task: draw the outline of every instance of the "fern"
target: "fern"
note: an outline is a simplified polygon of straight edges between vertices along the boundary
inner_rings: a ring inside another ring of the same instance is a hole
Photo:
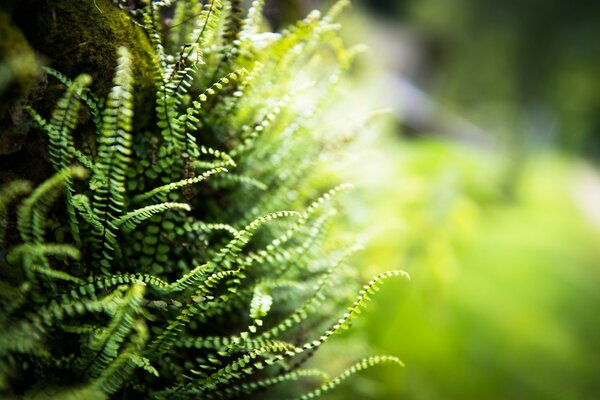
[[[116,70],[106,100],[93,94],[89,75],[70,78],[48,67],[44,70],[66,88],[49,114],[24,107],[34,123],[48,137],[49,164],[55,174],[36,187],[20,179],[0,188],[0,239],[7,266],[0,269],[0,395],[11,398],[26,395],[30,389],[64,398],[234,398],[265,390],[303,378],[318,378],[325,383],[302,398],[312,398],[334,388],[353,373],[380,363],[400,363],[394,356],[367,358],[332,380],[321,370],[299,369],[304,360],[357,317],[381,282],[404,273],[395,270],[378,275],[360,290],[353,304],[346,306],[355,282],[349,257],[363,246],[361,240],[351,239],[334,226],[343,223],[344,192],[352,185],[340,184],[330,161],[339,155],[348,135],[326,124],[326,110],[340,100],[340,89],[356,52],[343,46],[335,19],[348,2],[341,1],[322,17],[318,11],[280,33],[263,32],[263,0],[254,1],[245,16],[239,0],[141,2],[129,12],[130,22],[142,25],[152,46],[154,103],[142,105],[155,123],[134,132],[134,88],[135,52],[117,44]],[[78,132],[95,132],[96,144]],[[115,1],[124,10],[131,3]]]

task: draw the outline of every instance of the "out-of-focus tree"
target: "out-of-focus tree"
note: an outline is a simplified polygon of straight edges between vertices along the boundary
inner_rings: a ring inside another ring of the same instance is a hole
[[[600,68],[600,3],[580,0],[566,2],[558,0],[510,0],[499,2],[491,0],[399,0],[387,2],[376,0],[363,0],[367,5],[387,16],[393,15],[412,28],[430,43],[428,70],[433,72],[425,84],[438,99],[463,115],[487,128],[516,139],[516,144],[522,147],[550,142],[573,150],[600,151],[600,76],[597,72]]]

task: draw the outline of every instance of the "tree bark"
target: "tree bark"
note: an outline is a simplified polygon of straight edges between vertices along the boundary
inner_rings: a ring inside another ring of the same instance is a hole
[[[18,2],[6,3],[4,11],[0,10],[1,31],[4,43],[0,42],[0,65],[15,65],[8,88],[1,92],[0,109],[0,180],[23,178],[38,182],[47,177],[51,171],[47,161],[46,138],[38,129],[30,129],[30,124],[22,113],[22,105],[29,104],[47,118],[65,88],[54,79],[39,72],[39,65],[48,65],[72,79],[83,72],[92,76],[93,82],[90,88],[99,97],[104,98],[110,90],[116,65],[116,49],[121,46],[126,46],[132,55],[134,68],[134,102],[135,106],[134,131],[144,129],[152,122],[154,98],[154,60],[152,46],[144,30],[124,11],[119,9],[108,0],[27,0]],[[86,113],[82,112],[80,124],[76,130],[76,140],[88,147],[94,148],[95,133]],[[24,66],[29,69],[22,74]]]

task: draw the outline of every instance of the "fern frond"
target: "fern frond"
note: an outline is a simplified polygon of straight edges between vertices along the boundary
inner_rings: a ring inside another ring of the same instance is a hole
[[[63,271],[58,270],[46,267],[44,265],[40,265],[34,264],[29,269],[33,272],[46,277],[53,280],[59,280],[71,282],[77,284],[83,283],[83,280],[74,276]]]
[[[84,220],[94,229],[97,234],[102,234],[104,230],[104,226],[102,221],[98,217],[92,207],[91,203],[89,199],[86,195],[78,194],[72,197],[72,203],[76,210],[77,209]]]
[[[52,114],[49,125],[54,129],[47,130],[50,141],[50,151],[51,161],[56,171],[61,170],[69,166],[72,158],[69,149],[74,147],[72,132],[76,125],[80,107],[80,98],[84,89],[91,83],[91,76],[83,74],[77,77],[68,88],[62,98],[58,101],[57,105]]]
[[[213,84],[202,93],[192,102],[192,106],[187,109],[185,114],[182,115],[183,121],[188,129],[193,132],[201,127],[201,121],[198,117],[205,103],[216,96],[229,84],[236,81],[241,77],[248,75],[248,72],[244,67],[226,75]]]
[[[169,38],[175,50],[190,42],[189,38],[194,30],[195,25],[199,20],[198,16],[201,14],[202,8],[202,3],[195,0],[181,0],[176,3],[172,23],[169,27]]]
[[[56,171],[66,168],[71,164],[73,156],[77,151],[74,147],[74,142],[72,133],[77,123],[80,106],[80,99],[83,95],[83,92],[91,82],[91,76],[83,74],[79,76],[67,87],[67,91],[58,102],[56,107],[53,112],[50,123],[45,126],[52,129],[46,129],[48,134],[50,143],[49,150],[50,156],[50,160]],[[64,185],[70,228],[76,243],[80,242],[79,228],[74,209],[71,203],[72,191],[73,191],[71,183],[68,179]],[[83,159],[86,158],[82,155],[78,155]]]
[[[238,261],[234,256],[241,251],[242,247],[246,245],[255,232],[260,226],[269,221],[280,218],[294,216],[298,217],[302,215],[294,211],[278,211],[258,218],[253,221],[237,233],[239,234],[234,238],[224,247],[223,247],[215,257],[213,261],[215,267],[223,266],[226,267],[234,264]]]
[[[96,189],[94,196],[94,209],[100,220],[104,221],[117,218],[126,205],[125,194],[125,182],[127,166],[130,162],[131,150],[131,136],[133,109],[133,98],[132,89],[133,79],[130,52],[124,47],[119,47],[118,52],[117,70],[113,82],[114,86],[109,94],[106,106],[103,113],[103,121],[102,130],[98,138],[98,152],[96,164],[96,174],[100,183]]]
[[[186,136],[183,127],[178,118],[179,114],[176,110],[178,100],[173,91],[175,89],[169,89],[169,84],[163,81],[159,83],[155,109],[157,118],[157,127],[161,129],[161,135],[164,142],[163,148],[169,151],[184,149]]]
[[[188,43],[197,43],[201,49],[209,47],[211,41],[215,35],[217,30],[220,17],[223,6],[222,1],[218,0],[209,0],[203,7],[198,19],[201,25],[191,34],[196,37],[192,40],[189,40]],[[188,54],[192,51],[190,50]]]
[[[117,392],[123,386],[124,386],[135,368],[142,368],[146,370],[152,371],[151,366],[145,362],[143,358],[140,358],[139,354],[147,340],[148,334],[146,326],[141,321],[133,321],[131,325],[135,332],[130,341],[121,353],[116,356],[113,360],[90,385],[94,389],[103,393],[108,396],[110,396]]]
[[[303,227],[314,213],[321,207],[343,191],[353,187],[349,184],[341,184],[331,189],[312,202],[300,215],[300,218],[291,227],[278,237],[274,239],[263,249],[254,252],[250,252],[240,263],[242,269],[254,264],[259,264],[266,260],[277,257],[275,252],[279,251],[283,252],[285,250],[280,250],[282,245],[294,237],[295,233]]]
[[[156,214],[172,209],[181,209],[189,212],[191,209],[189,205],[184,203],[179,203],[167,202],[148,206],[134,210],[112,221],[112,223],[116,228],[120,228],[124,232],[129,232],[136,228],[140,223]]]
[[[232,235],[235,236],[239,234],[239,231],[230,225],[229,224],[215,223],[207,223],[199,221],[194,221],[185,224],[184,228],[187,232],[194,233],[210,233],[214,231],[226,231]]]
[[[252,382],[242,383],[238,384],[234,383],[221,389],[222,392],[217,392],[216,398],[225,398],[234,395],[247,395],[258,390],[265,389],[278,384],[289,381],[295,381],[304,378],[316,378],[325,381],[329,381],[329,375],[326,373],[318,369],[299,369],[290,372],[277,375],[273,377],[262,379]]]
[[[89,88],[85,87],[78,94],[80,98],[87,106],[91,114],[95,127],[99,130],[101,127],[101,120],[102,122],[99,103],[100,105],[100,100],[91,92]],[[67,87],[70,87],[73,83],[70,79],[58,71],[50,67],[42,66],[42,68],[45,72],[54,77]]]
[[[225,172],[226,174],[228,170],[222,167],[218,167],[205,172],[198,176],[192,178],[184,179],[180,181],[171,183],[158,187],[147,192],[134,197],[133,201],[139,203],[159,195],[167,193],[179,188],[189,185],[195,184],[205,180],[212,175]]]
[[[373,294],[379,290],[379,284],[392,277],[401,276],[409,279],[409,275],[405,271],[397,270],[393,270],[379,274],[366,284],[363,287],[360,291],[355,301],[337,322],[333,324],[331,328],[326,331],[318,338],[301,346],[301,352],[319,347],[321,345],[341,329],[348,329],[349,327],[348,323],[359,315],[370,299],[369,295]]]
[[[169,291],[181,291],[185,290],[195,284],[205,275],[209,268],[210,263],[206,263],[195,268],[183,276],[175,282],[169,285]],[[218,278],[221,279],[221,277]]]
[[[101,291],[104,290],[121,285],[133,285],[136,283],[142,283],[157,290],[167,291],[170,285],[166,282],[155,276],[146,274],[137,273],[135,274],[116,274],[101,278],[89,278],[87,284],[80,286],[77,290],[73,289],[67,296],[72,299],[76,299],[82,296],[92,296]]]
[[[36,310],[35,313],[25,315],[18,323],[0,327],[0,354],[19,353],[40,352],[40,343],[48,329],[69,317],[76,317],[90,313],[95,313],[106,312],[110,314],[113,310],[121,297],[121,290],[117,290],[102,299],[82,299],[62,301],[53,300],[47,305]]]
[[[361,308],[364,307],[368,299],[367,293],[373,293],[377,288],[378,283],[393,276],[408,276],[404,271],[390,271],[379,275],[372,279],[361,291],[356,301],[340,319],[333,326],[317,339],[307,343],[300,347],[289,348],[284,346],[280,347],[269,345],[262,347],[243,356],[208,376],[205,380],[201,381],[200,389],[190,389],[196,385],[190,384],[184,385],[184,392],[190,390],[194,393],[202,392],[203,388],[215,389],[220,385],[228,384],[232,380],[238,379],[245,375],[249,375],[256,371],[277,363],[288,357],[290,357],[318,347],[326,341],[335,333],[340,329],[347,328],[347,323],[359,313]],[[266,353],[274,353],[280,352],[282,353],[267,358],[262,362],[254,362],[253,360]]]
[[[391,356],[372,356],[362,360],[352,366],[333,379],[326,382],[318,388],[297,398],[297,400],[306,400],[316,398],[331,390],[356,373],[383,363],[391,363],[403,367],[405,366],[397,357]]]
[[[265,288],[261,285],[257,285],[254,290],[254,294],[251,302],[249,316],[255,321],[261,320],[261,318],[264,318],[270,310],[273,303],[273,298],[269,294],[265,292]],[[257,325],[262,325],[262,323],[257,323]]]
[[[355,246],[348,251],[338,260],[321,281],[314,295],[306,302],[304,306],[276,326],[267,331],[263,332],[259,337],[250,339],[250,335],[256,333],[259,327],[263,325],[263,317],[267,314],[271,307],[273,300],[272,296],[266,292],[266,285],[260,284],[255,285],[252,299],[250,303],[250,316],[252,321],[248,327],[237,336],[231,338],[230,342],[226,349],[225,354],[229,354],[237,348],[247,346],[248,341],[259,345],[263,345],[272,338],[276,337],[286,330],[299,323],[308,316],[311,310],[318,305],[318,301],[322,300],[321,289],[332,275],[338,265],[357,250],[360,246]]]
[[[138,354],[133,354],[131,358],[131,359],[136,366],[144,370],[150,374],[156,376],[158,378],[159,374],[155,367],[152,366],[149,359],[136,355]]]
[[[233,173],[229,173],[219,176],[215,181],[214,186],[215,188],[228,187],[235,186],[235,184],[241,184],[245,186],[252,187],[262,191],[266,191],[269,187],[267,185],[259,180],[252,177]]]
[[[94,178],[96,182],[94,189],[93,203],[92,207],[96,218],[103,226],[102,232],[96,235],[101,250],[95,252],[96,257],[103,268],[109,268],[111,260],[119,251],[119,247],[114,246],[116,235],[115,229],[110,222],[120,217],[127,204],[125,186],[126,172],[132,152],[132,139],[131,135],[133,111],[133,97],[132,90],[133,80],[131,58],[128,50],[124,47],[119,47],[118,52],[117,68],[113,81],[113,87],[109,93],[106,106],[103,111],[102,120],[102,130],[98,136],[98,151]]]
[[[281,321],[276,325],[265,331],[251,340],[260,343],[265,340],[270,340],[271,338],[278,337],[284,332],[302,323],[319,305],[325,298],[323,290],[330,281],[340,265],[344,261],[360,248],[353,247],[341,255],[324,274],[317,283],[313,294],[306,300],[302,306],[298,308],[290,315]]]
[[[116,309],[115,314],[108,327],[98,334],[94,335],[89,344],[89,349],[94,353],[94,357],[84,371],[87,375],[94,377],[100,376],[109,363],[118,356],[119,348],[134,325],[134,317],[141,312],[141,304],[144,294],[144,285],[140,283],[136,283],[130,287]]]
[[[0,189],[0,245],[4,247],[6,231],[7,230],[9,218],[8,205],[20,197],[25,195],[31,192],[32,186],[30,182],[21,180],[16,180],[4,186]]]
[[[18,209],[17,214],[17,226],[22,240],[27,243],[32,242],[40,244],[43,240],[45,229],[44,224],[49,210],[62,191],[64,185],[71,177],[82,179],[87,176],[87,172],[84,168],[75,166],[60,171],[37,187],[30,196],[26,198]]]
[[[246,96],[245,95],[251,88],[256,79],[261,76],[261,73],[264,67],[264,64],[258,61],[254,61],[251,68],[246,67],[249,71],[245,76],[240,79],[236,90],[224,99],[214,107],[216,116],[212,121],[216,124],[220,124],[230,115],[237,115],[243,116],[246,110],[239,105]]]
[[[25,106],[23,109],[28,113],[33,120],[42,130],[46,131],[49,137],[59,137],[59,133],[56,131],[55,127],[48,123],[45,119],[29,106]],[[68,146],[63,149],[67,152],[66,158],[75,159],[79,162],[86,168],[93,171],[94,165],[90,159],[74,147],[72,146]]]
[[[225,152],[219,150],[204,146],[200,146],[199,149],[200,154],[205,155],[209,155],[221,160],[225,164],[223,165],[228,165],[234,167],[237,165],[231,156]]]
[[[224,385],[231,381],[250,375],[257,371],[263,369],[268,365],[272,365],[276,360],[280,360],[286,356],[293,356],[298,349],[292,345],[284,343],[273,343],[250,352],[236,359],[205,378],[198,381],[182,385],[180,388],[174,388],[178,393],[200,394],[207,391],[214,391],[220,386]],[[263,362],[255,360],[264,355],[272,354],[273,353],[283,353],[283,355],[279,355],[269,358]]]
[[[76,248],[70,245],[58,244],[37,244],[28,243],[16,246],[11,249],[7,255],[7,261],[12,264],[15,264],[22,260],[23,256],[38,255],[36,254],[64,257],[68,257],[76,260],[80,260],[80,251]]]
[[[268,128],[275,119],[281,112],[291,98],[293,93],[288,93],[281,99],[263,119],[252,128],[246,125],[242,128],[243,131],[241,143],[231,151],[231,156],[236,157],[243,153],[253,146],[254,143],[258,136],[267,128]]]
[[[166,328],[162,331],[150,345],[148,350],[149,354],[158,355],[165,353],[172,347],[178,334],[180,334],[186,324],[190,322],[191,318],[202,311],[200,304],[195,304],[191,301],[174,320],[170,321]],[[235,275],[238,271],[230,270],[226,271],[222,271],[211,274],[196,290],[194,298],[201,298],[204,296],[210,296],[216,285],[222,280]]]
[[[167,67],[165,53],[160,33],[156,27],[158,15],[158,10],[156,10],[156,5],[154,1],[151,1],[149,5],[145,10],[147,10],[143,15],[143,26],[147,33],[154,50],[153,54],[155,59],[155,68],[158,70],[155,76],[160,82],[164,82],[164,73]]]
[[[190,91],[195,77],[198,71],[198,68],[201,62],[195,62],[192,66],[183,68],[175,71],[173,75],[174,75],[165,86],[166,95],[174,99],[173,108],[177,109],[182,102],[184,96]],[[183,63],[183,60],[178,61]]]
[[[292,248],[287,248],[282,245],[295,236],[295,232],[300,230],[309,219],[305,218],[301,219],[293,226],[281,236],[275,239],[263,249],[253,252],[248,252],[241,264],[241,269],[245,269],[252,265],[266,265],[265,267],[272,271],[272,276],[280,276],[286,269],[290,260],[295,260],[301,265],[304,258],[308,256],[312,247],[316,247],[317,242],[322,234],[322,229],[327,219],[331,217],[334,213],[329,213],[318,218],[314,224],[309,228],[308,232],[302,240],[301,244]]]

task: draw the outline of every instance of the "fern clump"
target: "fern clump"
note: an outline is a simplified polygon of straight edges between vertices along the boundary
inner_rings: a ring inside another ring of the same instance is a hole
[[[155,97],[153,130],[133,131],[135,77],[129,48],[119,47],[112,88],[105,100],[90,92],[90,76],[83,74],[72,80],[48,67],[47,73],[67,87],[48,119],[29,106],[25,110],[48,139],[49,160],[56,173],[36,188],[24,181],[11,182],[0,191],[0,233],[6,265],[1,268],[0,392],[7,396],[53,396],[69,398],[234,398],[305,377],[325,380],[299,398],[313,398],[332,388],[356,371],[384,362],[401,363],[392,356],[375,356],[359,362],[337,378],[329,379],[325,372],[301,368],[305,360],[336,333],[348,327],[383,280],[406,274],[396,270],[377,275],[353,296],[353,270],[344,267],[362,244],[357,239],[337,234],[329,228],[337,216],[338,198],[352,186],[337,182],[331,165],[344,141],[344,132],[330,132],[326,110],[340,100],[340,89],[356,52],[342,45],[335,20],[346,2],[341,1],[323,16],[316,11],[281,33],[263,32],[262,1],[254,1],[245,15],[239,1],[179,1],[150,2],[130,14],[131,20],[144,27],[153,45]],[[75,134],[84,108],[95,131],[95,142],[80,147]],[[161,16],[173,13],[170,23]]]

